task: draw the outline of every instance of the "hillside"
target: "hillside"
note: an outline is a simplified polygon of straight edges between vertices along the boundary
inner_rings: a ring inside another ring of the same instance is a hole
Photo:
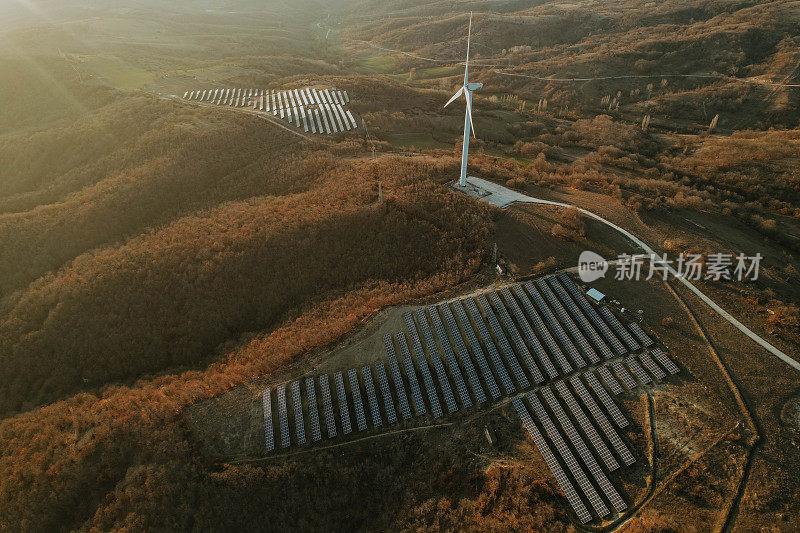
[[[574,211],[528,205],[501,210],[450,188],[460,166],[464,104],[441,107],[461,83],[469,11],[473,11],[471,80],[485,84],[475,97],[469,173],[528,195],[586,208],[635,233],[661,253],[762,253],[761,276],[748,282],[700,280],[698,286],[751,328],[791,356],[800,351],[800,54],[800,12],[795,2],[584,0],[560,2],[403,0],[138,2],[68,0],[0,4],[0,326],[0,528],[15,531],[69,530],[403,529],[571,531],[580,526],[509,401],[370,431],[330,446],[264,454],[262,389],[383,359],[383,334],[401,328],[401,312],[575,267],[583,249],[609,257],[636,249],[620,235]],[[634,468],[611,475],[631,512],[590,526],[648,531],[686,529],[688,523],[719,530],[791,529],[800,518],[797,502],[800,379],[677,284],[607,280],[598,285],[658,336],[682,368],[679,376],[618,398],[633,425],[623,436],[638,458]],[[281,90],[320,86],[348,90],[356,128],[338,135],[312,135],[251,108],[208,105],[180,97],[189,90],[235,87]],[[495,246],[507,277],[499,277],[493,261]],[[492,427],[497,442],[488,444],[483,428]]]

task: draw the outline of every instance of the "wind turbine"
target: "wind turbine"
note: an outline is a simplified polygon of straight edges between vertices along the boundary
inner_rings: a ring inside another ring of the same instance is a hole
[[[469,83],[468,75],[469,50],[471,34],[472,11],[470,17],[467,44],[467,51],[463,86],[457,91],[445,105],[445,108],[464,93],[466,102],[466,108],[463,143],[461,172],[459,185],[462,187],[466,186],[469,137],[471,129],[474,137],[474,125],[472,119],[472,92],[483,87],[483,83]]]

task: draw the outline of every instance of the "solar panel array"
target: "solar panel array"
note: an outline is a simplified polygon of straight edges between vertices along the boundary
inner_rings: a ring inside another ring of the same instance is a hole
[[[401,415],[404,420],[411,418],[411,412],[406,393],[405,387],[396,357],[392,340],[391,334],[384,334],[384,343],[395,389],[401,411]]]
[[[657,347],[652,350],[652,354],[661,365],[671,374],[676,374],[680,371],[676,364],[659,348]]]
[[[650,377],[644,370],[639,363],[635,356],[631,355],[624,360],[626,364],[641,383],[646,384],[652,381]]]
[[[666,377],[666,373],[653,361],[649,354],[645,352],[639,355],[639,359],[648,371],[657,379],[662,379]]]
[[[489,390],[490,396],[494,399],[498,398],[501,394],[494,377],[488,364],[484,353],[473,328],[464,308],[462,301],[459,300],[453,303],[458,319],[461,323],[468,340],[473,353]]]
[[[416,327],[411,317],[410,313],[406,313],[404,316],[408,328],[412,346],[420,372],[422,376],[426,394],[430,404],[432,412],[435,418],[440,418],[443,414],[439,401],[435,385],[424,353],[416,331]]]
[[[530,325],[525,318],[519,306],[508,288],[503,288],[501,292],[513,315],[516,320],[519,327],[524,338],[532,348],[538,359],[543,366],[550,379],[557,379],[559,374],[546,352],[543,346],[534,333]]]
[[[382,394],[384,406],[387,416],[388,423],[392,424],[397,421],[397,417],[385,368],[383,362],[378,362],[376,365],[376,370],[378,377],[379,386]]]
[[[293,413],[294,415],[297,443],[301,445],[305,444],[306,440],[303,417],[302,402],[300,388],[300,381],[296,381],[291,384],[293,403]]]
[[[566,333],[541,294],[530,280],[524,285],[540,313],[541,312],[550,328],[567,351],[575,364],[580,368],[586,366],[586,362],[581,355],[572,341]]]
[[[606,324],[583,293],[566,273],[561,273],[558,277],[588,317],[591,322],[593,323],[615,350],[617,354],[623,354],[627,351],[623,345]]]
[[[497,341],[501,351],[511,369],[518,384],[523,390],[530,386],[528,379],[523,370],[502,329],[499,322],[487,300],[485,294],[478,295],[478,301],[483,310],[490,327]]]
[[[623,463],[630,464],[635,460],[610,422],[621,428],[630,425],[607,391],[617,394],[625,392],[610,368],[630,390],[639,386],[627,368],[643,383],[666,378],[666,372],[677,373],[679,368],[656,346],[649,352],[616,357],[597,332],[600,327],[589,322],[587,309],[576,303],[578,287],[572,281],[550,277],[403,314],[407,331],[384,335],[385,360],[361,367],[362,383],[355,368],[347,370],[349,393],[342,372],[333,373],[340,423],[336,422],[334,399],[327,374],[318,376],[323,408],[318,406],[315,377],[304,378],[305,388],[297,381],[262,391],[266,449],[275,450],[278,430],[282,448],[306,443],[305,421],[309,422],[311,442],[322,441],[320,416],[324,416],[327,439],[352,433],[351,412],[358,432],[368,429],[368,416],[374,428],[393,423],[427,413],[427,406],[435,419],[442,416],[439,391],[450,413],[487,400],[487,391],[493,399],[530,387],[529,376],[539,384],[551,378],[561,400],[548,388],[542,389],[543,404],[533,392],[527,396],[543,425],[553,444],[584,494],[592,486],[579,478],[584,464],[608,501],[604,502],[586,493],[593,510],[599,514],[608,502],[619,512],[625,505],[597,464],[601,461],[610,472],[620,466],[593,424],[598,426]],[[593,367],[568,379],[594,424],[559,376],[559,368],[565,375],[573,372],[572,363],[586,367],[585,355],[593,364],[601,361],[588,339],[612,359],[604,366]],[[286,386],[291,386],[294,437],[290,430]],[[647,343],[632,324],[626,343]],[[615,327],[609,310],[600,307],[600,312],[623,341],[627,337]],[[273,428],[272,396],[276,397],[279,428]],[[552,414],[565,437],[544,421]],[[395,341],[400,348],[403,364],[397,360]],[[394,388],[394,399],[386,366],[387,362]],[[599,455],[595,460],[587,444]],[[593,394],[584,386],[582,379],[591,387]],[[363,385],[367,406],[360,391]],[[527,364],[528,375],[519,360]],[[425,392],[418,381],[419,371]]]
[[[624,389],[620,386],[619,382],[615,379],[609,370],[606,366],[598,367],[598,371],[601,377],[611,391],[616,395],[623,393]]]
[[[363,431],[367,428],[366,420],[357,373],[356,369],[348,369],[348,375],[352,400],[356,417],[356,424],[359,431]]]
[[[591,515],[547,443],[537,427],[524,404],[520,398],[514,398],[512,402],[525,427],[545,461],[578,517],[580,523],[587,523],[592,519]]]
[[[578,485],[589,500],[591,506],[599,516],[603,517],[609,515],[609,510],[598,494],[593,486],[589,481],[583,469],[578,463],[568,446],[567,446],[560,433],[555,427],[546,411],[532,391],[526,397],[533,408],[537,417],[542,424],[551,441],[572,475],[577,481]]]
[[[515,347],[520,356],[525,363],[535,382],[539,384],[544,382],[544,378],[529,351],[519,332],[514,324],[503,303],[498,293],[492,292],[489,296],[499,316],[501,322],[510,336]]]
[[[416,375],[415,368],[406,343],[404,334],[401,331],[397,336],[403,358],[404,365],[411,390],[415,413],[419,415],[426,413],[426,409]]]
[[[636,382],[633,377],[627,369],[623,366],[621,362],[617,360],[610,363],[612,368],[617,375],[622,381],[625,386],[630,390],[634,389],[638,386]]]
[[[632,464],[635,460],[633,456],[618,434],[589,393],[580,380],[578,376],[575,376],[569,380],[581,401],[588,410],[591,416],[600,427],[603,432],[616,451],[618,455],[626,466]]]
[[[444,397],[449,413],[455,412],[458,408],[457,404],[453,395],[443,363],[433,338],[423,309],[417,309],[417,317],[420,322],[420,327],[423,331],[429,351],[430,358],[438,381]],[[412,333],[412,340],[417,334],[412,314],[409,312],[404,314],[405,319],[409,329]],[[419,345],[421,350],[417,353],[417,357],[425,358],[424,352]],[[418,336],[416,342],[419,343]]]
[[[337,372],[334,374],[334,378],[337,394],[337,400],[339,405],[342,428],[342,432],[344,435],[351,433],[352,429],[349,413],[347,398],[342,372]]]
[[[265,438],[267,451],[271,451],[274,450],[274,439],[272,417],[271,398],[270,389],[266,388],[262,393],[265,434]]]
[[[495,345],[477,306],[475,300],[471,298],[466,299],[468,311],[476,325],[480,336],[489,353],[491,362],[495,372],[498,376],[506,394],[510,394],[516,391],[513,382],[506,369],[502,359]]]
[[[571,316],[578,324],[581,331],[587,335],[594,345],[600,352],[604,358],[609,358],[614,357],[614,354],[605,342],[590,323],[581,310],[560,282],[556,277],[551,277],[546,279]]]
[[[314,377],[309,377],[305,379],[306,391],[306,396],[309,414],[309,419],[311,426],[312,440],[314,442],[321,440],[321,430],[319,420],[316,398],[316,394],[314,382]]]
[[[619,468],[619,464],[597,432],[594,426],[590,421],[563,381],[555,382],[556,389],[575,419],[576,419],[584,432],[589,438],[592,445],[610,472]]]
[[[517,296],[518,301],[522,304],[522,308],[527,316],[533,323],[535,329],[541,339],[543,339],[549,353],[553,354],[557,362],[565,375],[574,370],[561,349],[546,326],[542,318],[531,302],[524,290],[522,285],[515,285],[511,291]]]
[[[448,337],[436,307],[429,307],[428,312],[432,321],[444,353],[450,372],[453,377],[462,405],[466,408],[472,406],[472,400],[470,396]],[[476,397],[480,402],[485,400],[482,389],[478,380],[471,362],[467,356],[464,363],[465,369],[474,391],[477,390]],[[429,344],[429,351],[431,351],[430,345],[432,344],[435,350],[435,342],[429,328],[426,323],[423,327],[426,336],[426,340]],[[421,309],[417,311],[419,321],[425,321],[425,314]],[[449,311],[446,305],[442,307],[446,315]],[[458,333],[457,328],[453,333],[454,337]]]
[[[622,499],[609,480],[584,442],[582,438],[566,414],[555,396],[549,388],[544,388],[541,392],[551,411],[573,445],[579,456],[586,467],[616,511],[620,513],[625,510],[627,506]]]
[[[286,391],[285,384],[280,384],[277,389],[277,396],[281,442],[281,446],[285,448],[290,446],[290,440],[288,418],[288,413],[286,401]]]
[[[307,133],[318,134],[328,134],[348,131],[357,128],[357,123],[351,111],[345,108],[350,101],[347,91],[332,89],[302,88],[282,91],[271,89],[239,89],[188,91],[184,94],[183,99],[240,108],[251,107],[254,111],[267,113],[293,124]]]
[[[556,296],[543,278],[535,281],[536,288],[538,289],[552,307],[558,317],[566,327],[568,332],[589,360],[593,363],[599,362],[600,358],[581,330],[576,324],[560,300]]]
[[[631,351],[636,351],[642,348],[639,343],[628,331],[609,308],[605,307],[600,307],[600,313],[610,325],[619,338],[624,342]]]
[[[653,346],[654,342],[644,331],[637,323],[633,322],[629,324],[629,328],[634,334],[639,341],[646,347]]]
[[[628,426],[629,422],[624,416],[616,404],[594,375],[590,373],[585,373],[584,377],[604,406],[606,410],[611,416],[617,426],[621,428]]]
[[[333,438],[337,436],[337,431],[335,422],[333,406],[329,384],[328,377],[327,375],[321,375],[319,378],[321,392],[323,397],[323,406],[328,438]]]
[[[371,369],[370,365],[365,365],[362,369],[362,375],[370,409],[371,416],[374,428],[382,426],[382,421],[376,393],[372,377]]]

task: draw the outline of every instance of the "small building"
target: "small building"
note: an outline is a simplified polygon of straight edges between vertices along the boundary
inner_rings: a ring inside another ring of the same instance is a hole
[[[598,290],[594,288],[590,288],[587,292],[587,296],[598,302],[603,302],[606,297],[603,293]]]

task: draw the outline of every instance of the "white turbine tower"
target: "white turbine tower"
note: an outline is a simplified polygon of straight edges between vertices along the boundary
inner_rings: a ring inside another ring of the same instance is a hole
[[[474,125],[472,121],[472,92],[483,87],[483,83],[469,83],[468,75],[469,50],[471,34],[472,13],[470,13],[470,17],[467,44],[467,51],[463,86],[457,91],[445,105],[446,107],[464,93],[466,102],[466,108],[463,143],[461,172],[459,185],[462,187],[466,186],[469,137],[471,129],[474,137]]]

